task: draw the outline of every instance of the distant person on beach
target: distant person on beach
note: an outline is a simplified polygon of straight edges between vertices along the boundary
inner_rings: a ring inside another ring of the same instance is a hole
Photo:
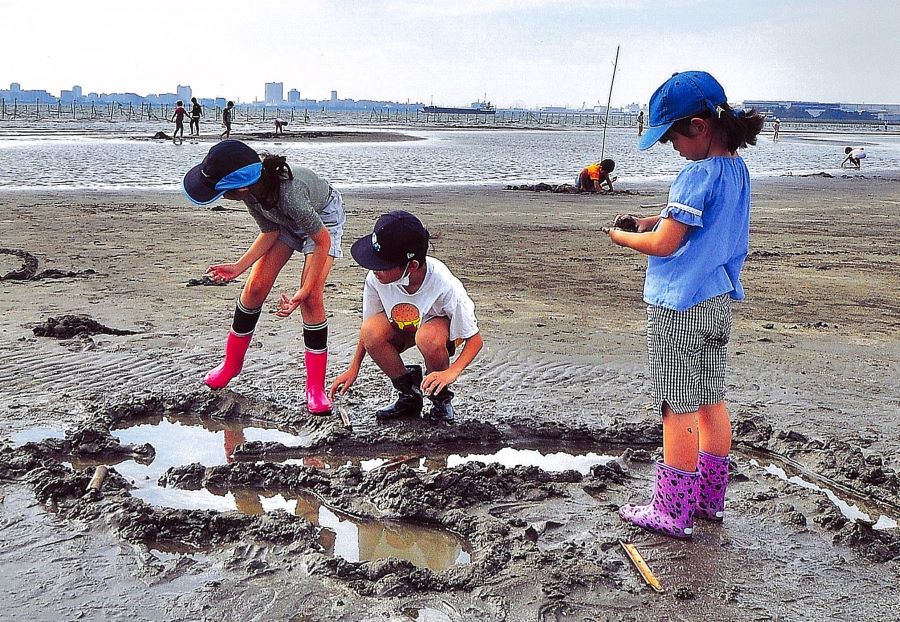
[[[620,216],[608,235],[614,243],[649,255],[643,293],[648,312],[647,335],[652,400],[656,411],[662,415],[663,460],[656,463],[656,478],[652,498],[647,505],[624,505],[619,512],[624,520],[642,528],[678,538],[691,538],[695,518],[722,522],[731,448],[731,423],[725,397],[726,352],[732,324],[731,301],[746,297],[739,277],[749,248],[750,175],[737,149],[755,144],[765,121],[757,112],[731,109],[722,86],[707,72],[692,71],[674,74],[650,98],[648,130],[638,143],[643,151],[658,142],[671,142],[676,152],[689,161],[670,187],[667,204],[657,217]]]
[[[202,108],[196,97],[191,97],[192,107],[190,113],[190,130],[191,136],[199,136],[199,123],[202,116]]]
[[[226,106],[222,114],[222,124],[226,129],[220,134],[220,138],[229,138],[231,131],[233,109],[235,105],[233,101],[228,101]]]
[[[212,147],[202,162],[184,176],[183,191],[191,201],[200,205],[208,205],[221,197],[243,202],[259,227],[260,233],[246,252],[234,263],[211,265],[206,272],[215,280],[226,281],[235,279],[247,270],[251,270],[236,306],[231,329],[226,340],[224,361],[206,375],[204,382],[212,389],[223,388],[240,372],[263,306],[280,272],[295,251],[303,253],[304,261],[299,287],[294,295],[281,294],[277,316],[286,317],[299,307],[303,320],[304,360],[306,371],[306,399],[309,412],[316,415],[328,413],[332,409],[324,388],[326,372],[328,324],[324,301],[325,284],[335,258],[342,257],[341,244],[345,216],[341,194],[325,180],[307,168],[289,166],[283,156],[266,155],[261,159],[259,154],[242,141],[224,140]]]
[[[609,191],[613,191],[613,184],[614,179],[610,174],[615,170],[615,162],[611,159],[604,159],[603,161],[591,164],[581,170],[576,180],[575,188],[579,192],[585,192],[598,193],[602,191],[602,184],[606,184]]]
[[[776,118],[773,125],[773,142],[778,142],[779,138],[781,124],[779,119]]]
[[[845,157],[839,167],[844,168],[845,164],[849,163],[852,166],[858,169],[861,169],[861,160],[867,157],[864,147],[853,148],[848,146],[844,149]]]
[[[417,217],[406,211],[393,211],[378,218],[372,233],[360,237],[351,247],[351,254],[358,264],[370,270],[365,280],[363,295],[362,323],[357,347],[348,369],[336,378],[330,389],[330,396],[347,393],[357,378],[366,353],[390,379],[399,396],[396,403],[376,411],[375,418],[381,421],[405,417],[418,417],[423,411],[423,394],[433,403],[426,417],[436,421],[452,422],[454,418],[451,386],[482,349],[483,343],[476,320],[474,304],[462,284],[441,261],[427,256],[429,233]],[[425,360],[425,376],[419,365],[405,365],[400,353],[416,346]],[[451,360],[461,345],[456,361]]]
[[[289,123],[281,118],[274,118],[275,132],[284,134],[284,127]]]
[[[644,123],[644,111],[639,111],[636,121],[638,128],[638,135],[639,137],[643,135]]]
[[[173,143],[175,143],[180,134],[181,141],[183,141],[183,120],[187,113],[183,105],[182,100],[178,100],[174,111],[171,120],[175,122],[175,130],[173,134]]]

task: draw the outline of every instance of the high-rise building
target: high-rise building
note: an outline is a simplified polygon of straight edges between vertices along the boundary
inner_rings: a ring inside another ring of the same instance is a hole
[[[178,85],[176,92],[177,99],[181,100],[185,103],[189,102],[192,96],[192,88],[188,85]]]
[[[74,99],[81,99],[83,95],[82,88],[82,87],[78,85],[74,85],[72,89]]]
[[[284,103],[283,92],[283,82],[276,83],[272,83],[265,83],[265,103],[268,105],[276,105]]]
[[[300,102],[300,93],[298,89],[292,89],[288,91],[288,100],[287,100],[289,104],[294,104]]]
[[[332,90],[331,92],[330,99],[332,102],[336,102],[338,99],[338,94],[336,90]]]
[[[16,93],[20,91],[21,91],[21,87],[20,83],[14,82],[10,84],[10,89],[9,89],[12,93]]]

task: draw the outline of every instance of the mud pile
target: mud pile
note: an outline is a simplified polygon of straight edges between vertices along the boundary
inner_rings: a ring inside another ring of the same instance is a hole
[[[0,282],[5,281],[37,281],[45,279],[60,278],[73,278],[91,276],[97,274],[95,270],[89,269],[79,271],[52,269],[48,269],[38,272],[38,259],[32,254],[26,251],[16,249],[0,248],[0,254],[13,255],[21,258],[23,262],[21,268],[10,271],[5,274],[0,275]]]
[[[134,331],[109,328],[86,315],[68,314],[58,317],[51,317],[45,320],[43,324],[33,327],[34,336],[62,339],[69,339],[79,336],[89,336],[98,334],[115,335],[120,336],[138,334]]]

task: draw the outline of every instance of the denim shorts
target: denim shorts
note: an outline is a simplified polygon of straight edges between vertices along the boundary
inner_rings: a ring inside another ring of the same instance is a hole
[[[727,293],[702,302],[682,312],[654,305],[647,306],[648,317],[647,334],[652,398],[659,413],[666,402],[675,414],[696,412],[701,405],[715,404],[724,400],[727,346],[732,328],[731,298]]]
[[[344,257],[341,247],[343,231],[343,226],[346,220],[343,205],[342,195],[336,190],[332,190],[332,197],[323,210],[319,215],[331,238],[331,245],[329,251],[330,256],[336,258]],[[313,253],[316,245],[310,236],[298,236],[286,230],[282,229],[279,236],[279,240],[294,250],[301,252],[305,255]]]

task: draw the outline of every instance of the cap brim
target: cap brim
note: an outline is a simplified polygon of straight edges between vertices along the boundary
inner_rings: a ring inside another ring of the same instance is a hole
[[[368,234],[356,240],[352,245],[350,251],[352,257],[359,265],[370,270],[382,271],[397,267],[399,264],[384,259],[378,256],[374,251],[372,247],[372,234]]]
[[[658,142],[661,137],[670,129],[674,122],[658,126],[650,126],[641,137],[639,141],[639,150],[645,150],[651,147]]]
[[[194,167],[185,174],[182,183],[182,190],[186,197],[192,202],[198,205],[206,205],[213,202],[221,197],[227,190],[217,190],[214,183],[210,180],[203,176],[201,172],[202,164]]]

